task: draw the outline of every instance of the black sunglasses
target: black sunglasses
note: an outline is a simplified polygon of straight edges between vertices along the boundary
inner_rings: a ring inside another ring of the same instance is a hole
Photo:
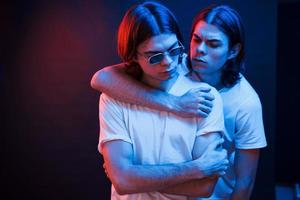
[[[183,54],[184,50],[184,48],[180,42],[179,40],[179,44],[180,46],[173,48],[165,52],[161,52],[153,55],[149,57],[144,56],[146,55],[140,54],[143,55],[145,59],[146,58],[149,64],[153,65],[159,63],[163,60],[165,55],[167,55],[173,58],[173,57]]]

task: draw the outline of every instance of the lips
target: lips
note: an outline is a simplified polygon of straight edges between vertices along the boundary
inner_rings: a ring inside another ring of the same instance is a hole
[[[160,73],[165,73],[166,75],[166,73],[170,74],[176,71],[176,67],[173,68],[162,72]]]
[[[168,78],[173,77],[176,72],[176,68],[174,68],[172,69],[167,71],[161,72],[160,71],[161,76],[165,77],[163,78]]]
[[[197,62],[206,63],[206,61],[200,58],[193,58],[193,60]]]

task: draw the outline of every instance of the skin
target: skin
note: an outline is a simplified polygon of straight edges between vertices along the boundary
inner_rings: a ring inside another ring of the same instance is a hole
[[[165,55],[163,60],[158,64],[149,64],[147,59],[142,55],[138,54],[136,61],[140,64],[142,71],[143,71],[142,82],[148,85],[165,91],[169,89],[169,88],[176,80],[178,76],[177,69],[178,56],[175,58],[170,57],[169,55]],[[175,34],[161,34],[161,35],[153,37],[139,45],[138,52],[142,52],[141,54],[147,55],[149,57],[156,53],[163,52],[170,49],[178,46],[178,42],[177,38]]]
[[[182,117],[207,117],[211,111],[213,104],[214,96],[210,92],[210,88],[204,87],[194,88],[190,90],[183,95],[179,96],[170,95],[162,91],[149,86],[142,83],[134,79],[126,72],[125,67],[123,63],[116,65],[112,66],[108,66],[96,72],[93,76],[91,80],[91,87],[98,91],[105,93],[119,100],[121,100],[127,103],[133,103],[158,110],[166,111],[173,113]],[[119,91],[131,91],[131,94],[126,94]]]
[[[212,132],[196,138],[192,154],[194,160],[176,164],[144,165],[139,165],[133,164],[133,157],[134,153],[131,144],[120,140],[116,140],[104,143],[102,151],[108,175],[119,194],[128,194],[155,191],[160,191],[165,193],[192,196],[199,196],[208,197],[212,192],[217,180],[216,176],[208,178],[207,177],[214,174],[224,174],[224,170],[227,170],[228,163],[226,150],[215,149],[220,143],[220,134],[217,132]],[[142,82],[156,88],[165,91],[169,89],[176,80],[178,76],[176,69],[177,65],[175,61],[179,58],[172,58],[165,54],[165,58],[159,64],[151,65],[145,60],[143,56],[137,56],[136,60],[143,70]],[[165,52],[178,42],[175,34],[162,34],[153,37],[145,41],[138,46],[138,51],[143,53],[151,51]],[[100,117],[100,121],[105,119]]]
[[[126,100],[146,106],[156,109],[163,110],[173,110],[173,112],[188,117],[197,115],[200,116],[201,105],[209,105],[203,101],[205,100],[208,102],[208,98],[203,97],[206,92],[200,91],[192,91],[178,98],[172,96],[149,87],[135,81],[124,71],[122,66],[112,66],[97,72],[94,76],[91,82],[93,88],[97,90],[107,92],[112,96],[117,97],[122,100]],[[196,26],[190,44],[190,51],[192,66],[199,80],[206,82],[218,89],[224,88],[221,82],[221,70],[227,60],[236,57],[241,47],[239,43],[229,49],[229,38],[221,31],[216,27],[201,20]],[[250,197],[255,180],[256,172],[259,156],[259,149],[236,149],[235,164],[236,184],[231,198],[236,200],[241,199],[249,199]],[[119,84],[111,81],[115,79],[121,80]],[[132,91],[127,94],[123,93],[120,95],[120,91]],[[132,85],[132,88],[126,88],[126,85]]]
[[[229,38],[215,26],[207,23],[204,21],[199,21],[196,26],[190,43],[190,49],[191,61],[193,69],[201,80],[208,83],[218,89],[220,89],[224,87],[221,82],[222,69],[228,59],[231,59],[238,55],[240,44],[237,44],[231,48],[229,48]],[[255,179],[259,156],[259,149],[236,149],[234,164],[234,168],[236,176],[236,185],[232,194],[231,199],[236,200],[245,200],[249,199],[254,185]]]
[[[214,25],[208,24],[204,21],[199,21],[195,27],[192,38],[190,44],[190,53],[191,61],[193,69],[197,74],[201,80],[213,86],[217,89],[220,89],[224,87],[221,82],[222,69],[226,61],[233,58],[238,55],[239,49],[239,45],[229,50],[229,38]]]

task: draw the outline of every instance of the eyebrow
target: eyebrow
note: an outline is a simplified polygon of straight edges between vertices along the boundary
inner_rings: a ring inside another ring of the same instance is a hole
[[[152,50],[144,52],[144,54],[151,54],[162,53],[162,51],[159,51]],[[179,42],[180,41],[177,41],[173,43],[167,50],[168,51],[174,48]]]
[[[217,39],[213,38],[215,39],[206,39],[207,41],[212,42],[223,42],[219,39]],[[198,35],[196,33],[192,33],[194,34],[192,35],[198,39],[202,39],[201,40],[203,39]]]

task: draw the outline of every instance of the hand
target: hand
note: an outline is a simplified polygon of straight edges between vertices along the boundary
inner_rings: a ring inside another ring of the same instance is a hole
[[[103,168],[108,179],[110,180],[110,178],[106,169],[106,166],[104,161],[103,166]]]
[[[195,160],[197,163],[198,169],[201,173],[201,178],[214,175],[225,175],[225,171],[227,170],[229,163],[228,159],[227,158],[227,151],[224,149],[220,149],[220,145],[224,142],[224,139],[220,139],[215,141],[208,145],[207,149],[205,151],[199,158]]]
[[[207,87],[203,87],[199,88],[195,88],[190,90],[183,95],[175,99],[175,104],[173,112],[178,115],[184,117],[207,117],[211,111],[212,110],[214,97],[210,92],[211,89]]]

